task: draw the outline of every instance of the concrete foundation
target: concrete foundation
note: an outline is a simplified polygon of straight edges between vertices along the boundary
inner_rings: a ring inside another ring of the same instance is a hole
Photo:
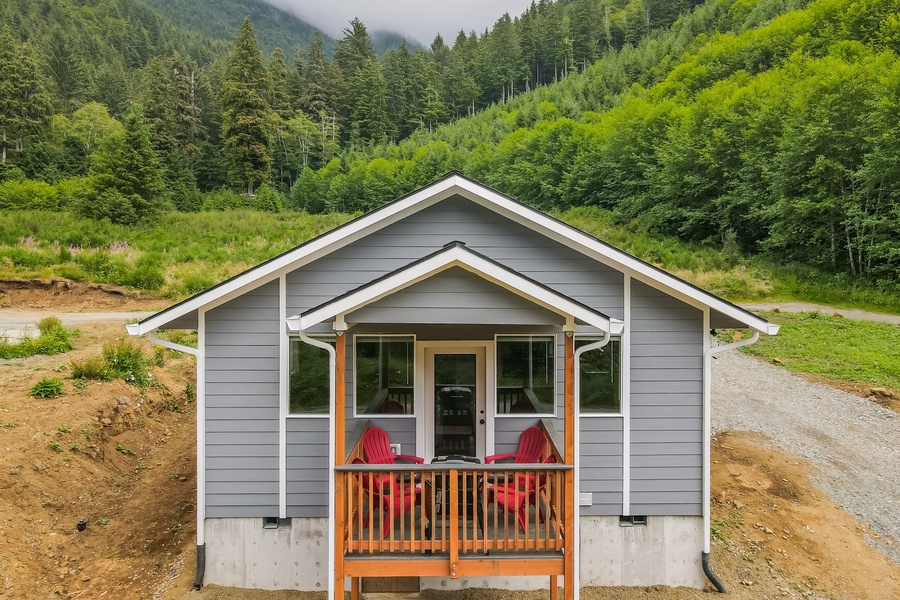
[[[324,518],[295,518],[278,528],[265,529],[261,518],[221,518],[205,520],[207,562],[204,584],[272,590],[289,589],[308,591],[327,591],[328,523]],[[645,526],[620,527],[619,517],[581,517],[580,586],[639,586],[660,585],[702,588],[705,582],[701,564],[701,553],[703,546],[703,520],[699,517],[651,517]],[[460,578],[455,580],[429,577],[421,579],[421,589],[500,588],[514,590],[547,589],[549,577]]]
[[[649,516],[645,526],[620,526],[618,517],[581,517],[580,581],[582,586],[640,586],[659,585],[701,588],[706,584],[701,563],[701,554],[703,547],[703,517]]]

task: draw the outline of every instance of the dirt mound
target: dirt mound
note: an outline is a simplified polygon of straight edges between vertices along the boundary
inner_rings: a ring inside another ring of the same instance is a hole
[[[181,555],[195,544],[195,456],[193,403],[188,383],[194,381],[195,367],[191,356],[169,357],[163,367],[153,369],[154,384],[140,389],[119,380],[78,384],[67,376],[69,362],[98,355],[104,343],[126,336],[123,323],[82,324],[74,350],[64,355],[31,357],[3,362],[3,385],[0,395],[0,474],[0,596],[11,598],[153,598],[167,585],[186,559]],[[65,392],[54,399],[30,397],[29,388],[44,377],[61,378]],[[144,340],[137,340],[150,355],[153,347]],[[80,519],[87,522],[84,531],[76,530]]]
[[[64,279],[0,279],[0,308],[35,309],[51,309],[55,311],[114,310],[122,311],[158,309],[172,303],[141,292],[114,285],[77,282]]]

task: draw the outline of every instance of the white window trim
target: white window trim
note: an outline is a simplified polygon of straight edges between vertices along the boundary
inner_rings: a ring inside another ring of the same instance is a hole
[[[558,361],[561,357],[557,356],[558,333],[512,333],[508,334],[494,334],[494,376],[493,389],[494,399],[492,410],[494,417],[499,419],[526,418],[536,417],[543,418],[557,418],[559,410],[558,401]],[[545,413],[499,413],[496,407],[499,372],[499,364],[498,349],[500,338],[529,337],[549,337],[553,339],[552,347],[554,352],[553,361],[553,411]]]
[[[289,348],[291,343],[295,341],[303,342],[299,335],[293,334],[287,335],[287,346],[284,360],[285,366],[285,375],[283,383],[285,390],[285,419],[330,419],[330,411],[325,413],[290,413],[290,371],[289,358],[290,352]],[[317,333],[315,334],[307,334],[312,338],[316,339],[329,338],[335,334],[331,333]]]

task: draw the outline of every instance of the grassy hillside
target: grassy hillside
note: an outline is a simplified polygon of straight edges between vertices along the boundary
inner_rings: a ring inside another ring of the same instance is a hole
[[[225,279],[327,231],[358,215],[343,213],[316,215],[290,211],[278,214],[249,210],[165,214],[154,225],[126,226],[80,218],[66,212],[0,211],[0,278],[21,277],[62,277],[80,281],[113,283],[132,287],[175,299],[197,293]],[[739,254],[712,247],[685,243],[674,238],[616,225],[611,212],[596,208],[574,208],[551,215],[723,297],[733,301],[798,299],[900,312],[900,298],[833,278],[803,267],[786,268],[742,258]]]

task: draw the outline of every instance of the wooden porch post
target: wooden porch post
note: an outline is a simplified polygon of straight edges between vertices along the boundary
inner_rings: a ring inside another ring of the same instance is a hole
[[[575,420],[575,395],[574,391],[575,375],[574,336],[570,331],[565,333],[565,368],[564,409],[565,423],[564,444],[565,464],[574,466],[576,457],[575,438],[575,428],[579,425]],[[574,579],[575,554],[576,550],[574,544],[574,529],[580,526],[573,521],[575,511],[574,484],[575,470],[565,471],[565,497],[564,501],[566,520],[564,547],[565,554],[564,593],[565,600],[574,600],[575,586],[579,584]]]
[[[345,390],[346,372],[346,332],[337,332],[335,350],[335,466],[340,466],[345,463],[346,451],[345,433],[346,425],[346,395]],[[335,476],[335,522],[333,522],[335,567],[334,596],[336,600],[343,600],[345,595],[344,582],[344,554],[345,506],[344,499],[345,495],[344,474],[340,473]]]

